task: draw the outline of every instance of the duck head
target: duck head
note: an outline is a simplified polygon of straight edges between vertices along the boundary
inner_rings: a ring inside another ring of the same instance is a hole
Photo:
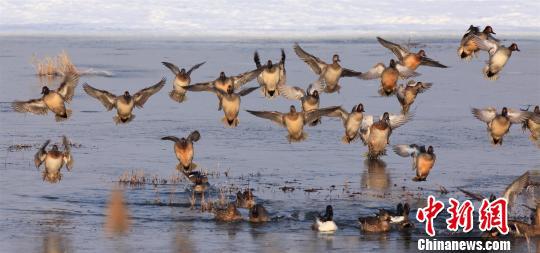
[[[314,90],[311,95],[313,97],[318,99],[319,97],[319,92],[316,90]]]
[[[434,153],[434,148],[431,146],[429,146],[427,152],[427,153],[432,154]]]
[[[389,114],[388,112],[384,112],[382,119],[382,121],[386,122],[388,125],[390,120]]]
[[[123,95],[125,99],[130,99],[131,97],[130,93],[128,92],[130,91],[125,91]]]
[[[488,25],[488,26],[485,27],[483,31],[483,33],[488,34],[496,34],[493,30],[493,28],[492,27]]]
[[[222,73],[221,71],[218,79],[223,82],[225,81],[227,77],[226,76],[224,72],[222,70]]]
[[[271,69],[273,66],[273,64],[271,60],[268,60],[267,63],[267,69]]]
[[[325,215],[323,217],[325,221],[332,221],[333,217],[333,209],[331,205],[327,205],[325,212]]]
[[[231,85],[230,84],[227,88],[227,94],[231,94],[234,93],[234,87]]]
[[[396,63],[394,59],[391,59],[389,63],[389,65],[391,68],[395,68],[396,67]]]
[[[422,57],[426,57],[426,53],[425,52],[422,48],[421,50],[419,50],[417,54],[418,54],[418,56]]]
[[[333,63],[337,63],[340,62],[340,59],[338,54],[334,54],[332,60],[333,58]]]
[[[45,95],[49,94],[50,90],[47,86],[43,86],[42,89],[42,90],[41,94]]]
[[[403,211],[402,215],[405,217],[408,217],[410,212],[410,207],[408,203],[405,203],[403,207]]]
[[[256,218],[265,218],[263,217],[267,216],[267,212],[265,208],[260,204],[257,204],[250,209],[250,213],[251,217]]]
[[[51,151],[54,151],[55,152],[59,150],[57,145],[53,145],[51,149]]]
[[[357,107],[352,109],[357,109],[354,111],[359,112],[364,112],[364,107],[362,103],[360,103],[356,106]]]
[[[180,145],[178,146],[185,147],[188,145],[188,140],[186,138],[182,137],[179,141],[178,143]]]
[[[180,74],[184,75],[185,73],[186,75],[186,71],[185,68],[183,68],[180,70]]]
[[[292,105],[290,107],[290,113],[296,113],[297,112],[295,107],[296,106]]]
[[[537,104],[537,106],[535,106],[534,111],[534,113],[540,113],[540,108]]]
[[[502,116],[507,117],[508,115],[508,111],[507,107],[503,107],[501,113]]]
[[[510,47],[509,48],[510,51],[520,51],[517,44],[516,43],[512,43]]]

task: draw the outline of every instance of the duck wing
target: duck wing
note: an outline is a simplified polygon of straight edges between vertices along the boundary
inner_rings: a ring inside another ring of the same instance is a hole
[[[343,124],[346,124],[347,118],[349,117],[349,113],[341,107],[339,107],[332,112],[326,115],[326,116],[331,117],[338,117],[342,119]]]
[[[152,86],[143,89],[134,94],[133,97],[135,106],[140,107],[138,108],[143,108],[143,106],[149,98],[149,97],[153,95],[163,88],[165,84],[167,78],[163,77],[159,82]]]
[[[447,68],[447,66],[440,63],[439,62],[427,57],[422,57],[420,64],[426,66],[442,68]]]
[[[362,73],[359,77],[362,79],[367,80],[376,79],[381,77],[382,73],[386,68],[384,64],[382,63],[378,63],[375,65],[370,69],[366,72]]]
[[[238,93],[239,96],[243,96],[247,95],[255,90],[259,89],[259,87],[248,87],[250,88],[246,88],[242,90],[239,92]]]
[[[420,150],[416,144],[406,145],[408,144],[400,144],[398,145],[394,145],[393,150],[394,152],[400,156],[404,157],[408,157],[409,156],[413,157],[417,156],[420,152]]]
[[[360,78],[362,74],[361,72],[356,71],[345,68],[342,68],[341,77],[356,77]]]
[[[162,137],[161,140],[168,140],[172,141],[176,143],[180,141],[181,140],[177,137],[175,136],[164,136],[166,137]],[[190,135],[191,137],[191,134]]]
[[[191,133],[190,134],[187,138],[189,140],[193,142],[197,142],[200,138],[200,133],[196,130]]]
[[[294,50],[298,57],[307,64],[312,70],[314,72],[319,75],[321,75],[323,71],[326,67],[327,63],[316,57],[308,53],[301,48],[297,42],[293,47]]]
[[[206,63],[206,61],[199,63],[191,67],[187,72],[188,77],[190,75],[191,75],[192,72],[200,67]]]
[[[65,165],[66,163],[66,167],[70,172],[73,167],[74,161],[71,154],[71,144],[67,137],[65,136],[63,136],[63,143],[64,149],[63,158]]]
[[[34,160],[36,168],[39,168],[46,158],[47,155],[46,148],[49,145],[50,141],[51,140],[47,140],[40,148],[36,154],[35,153]]]
[[[28,112],[40,115],[44,115],[48,113],[48,108],[42,98],[39,99],[33,99],[26,101],[16,101],[12,102],[12,109],[17,112],[25,113]]]
[[[94,98],[100,101],[105,108],[109,111],[113,109],[115,106],[117,98],[117,96],[107,91],[94,88],[88,84],[86,82],[83,86],[84,91],[89,95]]]
[[[421,75],[420,73],[416,72],[415,71],[400,64],[396,64],[396,69],[398,70],[400,78],[402,79],[406,79],[419,76]]]
[[[308,112],[303,112],[304,118],[304,124],[306,124],[310,123],[319,118],[322,116],[325,116],[331,113],[340,108],[339,106],[330,106],[332,107],[327,107],[314,110],[306,111]]]
[[[533,116],[533,113],[532,112],[516,110],[514,109],[508,109],[508,117],[512,123],[519,124],[526,121],[528,119],[532,116]]]
[[[394,129],[399,127],[411,120],[414,115],[412,113],[409,113],[405,114],[390,114],[389,117],[389,122],[391,129]]]
[[[79,76],[77,73],[73,72],[68,72],[65,76],[63,81],[59,87],[59,88],[55,91],[63,97],[66,102],[70,102],[73,98],[74,92],[79,80]]]
[[[399,102],[403,104],[405,99],[405,86],[401,84],[397,86],[396,93],[396,97],[398,98]]]
[[[178,66],[174,65],[173,63],[167,62],[162,62],[162,64],[166,67],[171,70],[171,71],[175,76],[179,74],[180,72],[180,68],[179,70]]]
[[[233,82],[233,85],[235,90],[242,86],[243,85],[249,82],[258,76],[264,69],[265,68],[257,68],[257,69],[249,71],[233,77],[231,77]]]
[[[496,109],[493,107],[489,107],[484,109],[472,108],[471,111],[474,116],[475,117],[480,120],[486,123],[488,123],[492,121],[497,115]]]
[[[493,55],[498,49],[500,45],[496,42],[491,40],[485,40],[475,35],[472,35],[472,38],[474,42],[478,47],[481,51],[482,50],[488,51],[489,55]]]
[[[275,111],[257,111],[245,110],[248,112],[258,117],[270,120],[275,122],[283,126],[284,125],[283,114],[283,113]]]
[[[323,77],[321,75],[321,77],[310,84],[306,90],[307,94],[314,94],[312,93],[316,90],[319,94],[323,93],[326,86],[326,84]]]
[[[197,92],[202,91],[209,91],[213,92],[214,88],[214,81],[210,81],[212,82],[198,83],[190,85],[184,87],[184,89],[191,91]]]
[[[385,40],[380,37],[377,37],[378,42],[383,46],[388,49],[392,51],[401,62],[405,56],[411,53],[410,52],[410,51],[402,46],[398,44]]]
[[[305,91],[301,88],[295,86],[281,85],[283,86],[278,86],[279,93],[284,97],[288,99],[299,100],[306,96],[306,95]]]
[[[509,185],[507,187],[503,193],[503,196],[508,202],[509,207],[514,202],[517,195],[525,189],[531,186],[539,186],[540,171],[527,171],[515,180]]]

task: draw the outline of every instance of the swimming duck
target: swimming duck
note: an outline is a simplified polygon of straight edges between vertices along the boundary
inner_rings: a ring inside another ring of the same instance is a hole
[[[391,216],[384,210],[380,210],[379,214],[377,216],[363,217],[358,218],[360,229],[364,232],[377,233],[381,233],[390,231],[391,227],[390,223],[391,219]]]
[[[396,206],[396,211],[384,209],[383,210],[390,215],[390,223],[398,224],[402,227],[412,226],[412,222],[411,224],[409,220],[410,207],[408,203],[402,204],[404,203],[398,203],[397,208]]]
[[[308,124],[314,121],[318,118],[326,115],[332,112],[338,108],[337,106],[329,107],[313,110],[307,111],[297,112],[295,106],[291,104],[289,113],[283,113],[275,111],[254,111],[248,110],[246,111],[258,117],[264,118],[273,121],[286,128],[288,132],[287,139],[289,143],[302,141],[307,138],[307,134],[303,130],[304,125]]]
[[[190,74],[201,66],[206,62],[202,62],[193,66],[187,71],[184,68],[180,69],[172,63],[166,62],[162,62],[162,64],[172,71],[175,76],[173,83],[173,89],[169,93],[169,97],[174,101],[181,103],[186,100],[186,91],[183,87],[190,85],[191,81]]]
[[[43,180],[52,183],[56,183],[62,179],[61,168],[65,165],[69,172],[73,167],[74,160],[71,155],[70,143],[66,136],[63,136],[62,141],[63,139],[64,152],[59,151],[58,146],[54,144],[48,152],[46,149],[50,142],[48,139],[40,148],[34,157],[35,166],[39,169],[39,168],[44,162]]]
[[[532,140],[537,142],[540,141],[540,108],[537,104],[534,108],[534,109],[529,118],[525,121],[523,123],[522,127],[523,131],[529,129],[530,133],[531,133],[530,137]]]
[[[266,222],[270,221],[270,218],[267,211],[262,204],[257,204],[251,208],[249,214],[249,222],[256,223]]]
[[[412,53],[406,48],[400,45],[383,39],[379,37],[377,37],[378,42],[385,47],[394,53],[399,60],[399,64],[403,66],[412,70],[416,70],[420,65],[442,68],[446,68],[448,67],[434,60],[427,57],[424,50],[420,50],[416,53]]]
[[[221,72],[218,78],[213,81],[185,86],[184,88],[190,91],[211,91],[215,86],[215,88],[227,93],[228,87],[232,87],[234,91],[240,88],[240,87],[249,82],[258,76],[264,69],[262,67],[257,69],[253,70],[240,74],[236,76],[226,76],[225,72]]]
[[[399,114],[397,115],[386,112],[380,117],[379,121],[374,122],[374,116],[364,114],[360,131],[361,131],[361,138],[364,144],[368,146],[368,151],[367,155],[369,159],[376,159],[380,156],[386,154],[386,145],[389,144],[389,139],[393,129],[395,129],[401,126],[407,122],[412,119],[413,114]]]
[[[178,167],[177,165],[177,170],[182,171],[190,171],[195,168],[196,168],[196,164],[192,162],[194,154],[194,149],[193,142],[197,142],[200,138],[200,133],[196,130],[189,134],[186,139],[183,137],[180,139],[174,136],[168,136],[160,138],[163,140],[169,140],[174,142],[174,151],[179,162]]]
[[[473,56],[480,50],[476,44],[473,39],[473,34],[485,40],[490,40],[494,42],[499,42],[499,40],[493,37],[492,34],[497,34],[493,30],[491,26],[486,26],[483,31],[480,31],[480,28],[475,26],[471,25],[468,30],[466,34],[464,34],[461,41],[460,46],[457,51],[460,58],[468,61],[472,59]]]
[[[308,65],[312,70],[316,74],[323,78],[324,82],[326,85],[324,91],[328,93],[339,92],[340,88],[339,81],[341,77],[359,77],[362,73],[345,68],[341,67],[339,63],[340,59],[339,55],[335,54],[333,55],[331,65],[314,56],[308,53],[301,48],[298,43],[295,43],[294,48],[293,46],[295,52],[301,60],[308,64]]]
[[[320,214],[315,218],[315,222],[312,226],[313,229],[318,231],[321,232],[335,232],[338,228],[336,224],[333,220],[333,209],[331,205],[327,205],[325,213],[324,215],[320,215]]]
[[[216,210],[215,213],[215,219],[218,221],[230,222],[235,221],[241,220],[242,218],[241,214],[236,207],[237,206],[233,203],[229,203],[226,208],[227,209],[221,210]]]
[[[472,35],[474,41],[480,50],[488,51],[489,55],[489,59],[486,66],[482,70],[486,79],[492,80],[496,80],[499,78],[499,74],[510,58],[513,51],[520,51],[516,43],[512,43],[508,48],[494,41],[487,39],[483,39],[476,35]]]
[[[199,171],[194,171],[182,170],[182,172],[191,183],[193,183],[192,188],[195,192],[205,192],[209,185],[210,186],[207,175],[202,173]]]
[[[392,95],[395,91],[397,84],[398,78],[406,79],[420,75],[412,70],[397,64],[395,60],[391,59],[387,68],[382,62],[377,64],[369,70],[361,75],[360,78],[367,80],[375,79],[380,78],[381,86],[379,90],[379,94],[383,96],[387,96]]]
[[[432,85],[431,83],[417,82],[411,80],[405,85],[401,84],[397,87],[396,96],[402,107],[402,113],[408,113],[410,107],[414,102],[417,95],[429,89]]]
[[[139,108],[142,108],[149,98],[163,88],[166,81],[163,77],[159,82],[154,85],[141,90],[132,95],[126,90],[123,95],[118,96],[104,90],[97,89],[86,83],[83,86],[84,91],[89,95],[100,101],[107,110],[109,111],[116,107],[117,113],[113,118],[113,119],[116,124],[128,123],[136,117],[132,112],[135,106]]]
[[[420,146],[416,144],[406,145],[405,143],[400,145],[395,145],[393,149],[395,153],[403,157],[411,156],[413,158],[413,162],[412,169],[416,171],[416,177],[412,179],[415,181],[425,181],[430,172],[434,165],[436,160],[436,156],[434,153],[434,149],[431,145],[426,150],[425,146]]]
[[[263,69],[262,72],[258,75],[257,80],[261,88],[263,93],[266,98],[272,98],[279,95],[279,91],[278,87],[285,84],[286,82],[285,57],[286,59],[285,53],[283,49],[281,49],[281,59],[279,63],[275,64],[270,60],[268,60],[266,65],[261,65],[259,55],[257,51],[255,51],[254,56],[254,61],[256,65],[257,69]]]
[[[46,115],[50,111],[54,112],[56,121],[61,121],[65,120],[70,116],[72,111],[66,108],[65,103],[71,102],[79,79],[79,75],[73,72],[68,72],[64,78],[58,89],[54,90],[49,89],[47,86],[42,87],[42,97],[38,99],[33,99],[26,101],[15,101],[11,104],[14,111],[24,113],[31,113],[41,115]]]
[[[219,100],[218,110],[223,110],[224,116],[221,120],[224,125],[233,128],[238,126],[239,122],[238,115],[241,101],[241,97],[247,95],[253,91],[258,89],[260,87],[254,87],[246,88],[242,90],[237,93],[234,92],[233,86],[228,86],[226,92],[214,87],[207,86],[208,91],[214,92],[217,96]],[[188,87],[187,90],[192,90],[192,87]]]
[[[362,125],[364,108],[363,104],[359,103],[358,105],[354,105],[350,113],[346,111],[341,107],[340,107],[330,114],[326,115],[332,117],[340,117],[342,121],[345,132],[344,136],[342,138],[342,143],[349,144],[355,140],[359,137],[359,131]]]
[[[510,128],[512,124],[521,124],[527,120],[531,116],[531,112],[513,110],[506,107],[503,107],[500,114],[498,113],[496,109],[492,107],[489,107],[484,109],[472,108],[472,114],[478,119],[486,123],[487,123],[487,129],[491,137],[493,145],[502,145],[504,135],[508,133]]]
[[[290,99],[300,100],[302,107],[302,111],[309,111],[319,109],[319,105],[320,99],[319,95],[324,89],[321,78],[308,86],[306,90],[295,86],[282,85],[278,87],[278,89],[283,97]],[[314,126],[321,123],[320,117],[310,123],[310,126]]]
[[[256,200],[255,202],[255,197],[250,189],[247,189],[243,191],[245,192],[238,191],[236,195],[236,205],[240,208],[244,208],[249,209],[255,206]]]

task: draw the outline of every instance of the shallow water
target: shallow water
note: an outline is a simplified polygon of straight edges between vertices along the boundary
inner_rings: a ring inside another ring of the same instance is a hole
[[[539,151],[517,125],[513,127],[501,147],[493,147],[489,141],[484,124],[470,114],[470,107],[504,106],[517,108],[540,103],[539,67],[540,47],[537,41],[517,41],[521,51],[514,54],[497,82],[484,80],[481,73],[485,54],[469,63],[461,62],[456,55],[457,40],[430,40],[425,49],[430,57],[450,66],[446,69],[421,67],[419,81],[434,82],[434,87],[418,96],[412,108],[415,114],[414,120],[395,130],[391,138],[391,144],[419,143],[434,146],[438,161],[426,182],[412,182],[411,159],[402,158],[390,152],[378,162],[367,163],[363,154],[368,150],[358,142],[345,146],[340,140],[343,132],[340,120],[324,118],[322,125],[305,129],[309,135],[307,141],[290,145],[285,138],[286,131],[276,125],[241,111],[239,127],[232,129],[223,127],[215,96],[207,93],[189,93],[187,101],[181,104],[171,101],[168,96],[173,76],[160,62],[169,61],[186,68],[204,60],[208,62],[192,74],[193,82],[213,80],[221,70],[229,74],[237,74],[253,68],[253,50],[259,50],[262,60],[279,58],[279,48],[286,48],[288,83],[304,87],[316,77],[292,51],[292,42],[197,42],[150,39],[54,38],[3,37],[0,41],[0,127],[0,160],[3,164],[0,168],[0,243],[4,252],[27,252],[56,247],[77,252],[215,251],[266,251],[317,252],[329,250],[391,252],[416,251],[416,240],[425,235],[420,225],[410,234],[395,232],[383,235],[365,235],[356,226],[357,217],[374,214],[378,208],[393,208],[400,201],[407,201],[414,207],[410,218],[430,193],[444,200],[449,197],[467,199],[456,187],[486,194],[502,192],[507,185],[527,170],[540,169]],[[104,212],[108,198],[118,179],[125,171],[142,170],[147,174],[167,178],[175,175],[176,159],[172,151],[172,142],[159,140],[166,135],[185,136],[197,128],[203,137],[196,144],[195,161],[200,167],[220,174],[209,178],[212,187],[206,198],[218,198],[217,189],[224,186],[250,187],[275,219],[264,225],[251,225],[247,223],[216,223],[211,214],[189,209],[191,192],[187,183],[127,188],[125,194],[133,223],[127,236],[110,238],[103,232]],[[78,67],[112,71],[114,77],[82,76],[71,107],[75,113],[67,122],[57,123],[52,116],[27,115],[11,112],[9,101],[39,97],[41,84],[30,62],[32,56],[55,55],[65,49]],[[166,87],[147,101],[144,109],[135,111],[136,119],[127,125],[116,126],[112,120],[113,112],[106,112],[99,102],[85,94],[81,87],[84,83],[119,94],[125,90],[135,91],[155,83],[164,76],[168,78]],[[10,153],[9,146],[16,144],[38,145],[49,139],[57,143],[64,134],[82,147],[72,149],[76,167],[71,172],[63,171],[64,179],[56,185],[43,182],[32,161],[36,148]],[[301,44],[306,50],[326,60],[334,53],[340,53],[343,66],[363,72],[378,62],[388,63],[391,53],[372,40],[343,42],[307,42]],[[400,108],[396,97],[377,96],[378,82],[346,78],[341,81],[341,93],[322,94],[322,106],[341,105],[348,110],[357,103],[363,103],[367,113],[379,115],[385,111],[398,112]],[[312,211],[323,211],[327,204],[333,204],[335,219],[340,229],[335,235],[321,235],[310,230]],[[300,103],[281,98],[266,100],[258,91],[242,98],[242,109],[286,111],[290,105]],[[527,250],[525,241],[516,241],[514,251]],[[451,191],[446,195],[439,195],[440,185]],[[294,191],[282,192],[282,186],[294,187]],[[311,193],[303,190],[322,189]]]

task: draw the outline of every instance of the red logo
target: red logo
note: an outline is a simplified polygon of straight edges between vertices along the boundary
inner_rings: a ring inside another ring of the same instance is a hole
[[[426,227],[425,229],[427,234],[431,236],[435,236],[435,232],[434,228],[433,221],[437,216],[444,208],[444,203],[440,201],[436,201],[434,197],[430,195],[428,198],[428,206],[424,208],[419,208],[417,212],[416,217],[419,222],[426,222]]]
[[[450,207],[446,210],[451,216],[450,218],[446,219],[447,229],[451,231],[457,231],[459,227],[463,227],[463,232],[468,232],[472,230],[473,226],[473,215],[474,207],[471,201],[469,200],[464,201],[461,205],[459,201],[453,198],[449,198]]]
[[[479,229],[482,231],[490,230],[496,228],[503,234],[507,234],[509,231],[507,219],[507,200],[503,198],[499,198],[491,202],[486,199],[483,200],[481,206],[479,210],[479,223],[480,221]]]

